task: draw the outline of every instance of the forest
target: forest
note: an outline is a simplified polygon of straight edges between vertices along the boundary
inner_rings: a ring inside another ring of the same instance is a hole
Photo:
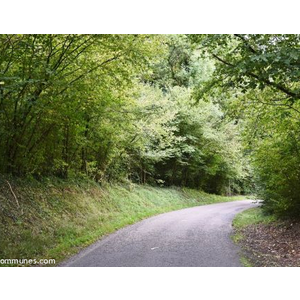
[[[220,35],[54,35],[5,35],[0,36],[0,170],[1,176],[12,176],[16,178],[89,178],[98,183],[132,182],[137,184],[162,187],[186,187],[221,195],[254,194],[264,201],[264,211],[281,216],[300,217],[300,57],[300,35],[250,34]]]

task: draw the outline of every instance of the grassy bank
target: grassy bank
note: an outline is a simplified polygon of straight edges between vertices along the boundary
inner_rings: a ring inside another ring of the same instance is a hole
[[[236,215],[236,216],[233,221],[233,225],[236,231],[234,238],[237,242],[239,240],[239,235],[240,231],[248,226],[252,225],[261,224],[268,224],[275,221],[276,217],[273,215],[266,215],[260,207],[256,207],[258,208],[252,208],[244,211]],[[241,239],[243,237],[241,236],[240,236]]]
[[[28,258],[38,259],[43,258],[49,258],[56,259],[56,263],[69,256],[95,241],[104,235],[112,232],[126,225],[131,224],[149,216],[165,212],[194,206],[242,199],[244,197],[226,197],[207,194],[203,192],[187,189],[164,188],[134,185],[130,183],[121,185],[111,185],[101,186],[94,182],[83,179],[63,181],[56,178],[46,179],[39,181],[32,179],[21,179],[0,177],[0,255],[0,259],[11,258],[23,259]]]
[[[260,223],[267,224],[276,220],[276,217],[273,215],[266,215],[263,211],[261,207],[256,207],[258,208],[252,208],[244,211],[236,215],[235,219],[233,220],[233,224],[236,229],[240,229],[245,227],[249,225],[262,224]]]

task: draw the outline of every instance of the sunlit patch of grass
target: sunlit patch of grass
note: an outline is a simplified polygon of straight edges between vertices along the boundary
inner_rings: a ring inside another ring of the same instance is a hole
[[[240,260],[241,264],[245,267],[253,267],[252,263],[251,263],[247,257],[243,256],[240,258]]]
[[[244,211],[238,214],[237,215],[233,221],[233,226],[238,229],[241,228],[245,227],[249,225],[262,223],[266,224],[271,222],[276,221],[276,217],[273,215],[269,215],[265,214],[265,213],[261,207],[256,207],[258,208],[252,208]]]

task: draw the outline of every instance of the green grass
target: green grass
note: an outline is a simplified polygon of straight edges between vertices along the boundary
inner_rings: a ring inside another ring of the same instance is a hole
[[[243,256],[240,258],[241,264],[245,267],[253,267],[252,263],[250,261],[247,257]]]
[[[154,215],[174,210],[200,205],[244,199],[245,197],[238,196],[234,197],[227,197],[207,194],[203,192],[189,189],[163,188],[147,186],[141,186],[130,183],[122,185],[107,185],[102,187],[95,182],[83,179],[63,181],[56,178],[44,179],[40,181],[0,177],[0,246],[0,259],[12,258],[25,259],[31,259],[50,258],[55,259],[57,263],[77,252],[84,247],[92,243],[103,236],[125,226]],[[10,182],[17,199],[15,199],[6,180]]]
[[[259,208],[252,208],[244,211],[236,215],[236,216],[233,221],[233,226],[237,229],[243,228],[249,225],[264,223],[265,224],[275,221],[276,219],[274,215],[266,215],[261,207],[257,207]]]
[[[256,207],[258,208],[252,208],[244,211],[236,215],[236,216],[233,221],[233,227],[235,228],[235,232],[232,238],[233,241],[238,244],[242,243],[243,239],[245,238],[243,235],[242,230],[248,226],[258,224],[267,224],[276,221],[276,217],[273,215],[266,215],[261,207]],[[252,265],[249,259],[244,255],[242,255],[240,259],[241,262],[243,266],[247,267],[251,267]]]

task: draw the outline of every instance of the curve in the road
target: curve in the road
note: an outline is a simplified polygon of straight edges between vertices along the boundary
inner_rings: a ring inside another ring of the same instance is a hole
[[[250,200],[237,201],[201,206],[165,213],[142,221],[117,231],[92,245],[60,265],[62,266],[84,266],[107,267],[194,267],[234,267],[241,266],[239,258],[239,247],[233,243],[230,237],[232,230],[232,220],[236,214],[244,210],[259,205]]]

